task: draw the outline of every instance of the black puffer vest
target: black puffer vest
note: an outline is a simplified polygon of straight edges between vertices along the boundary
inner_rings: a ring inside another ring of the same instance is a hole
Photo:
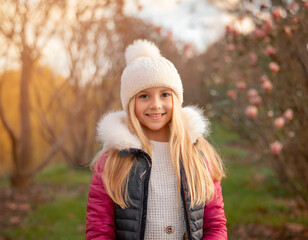
[[[128,192],[130,199],[129,203],[130,208],[123,209],[118,205],[116,205],[115,221],[116,227],[116,238],[120,240],[128,239],[135,240],[143,240],[144,238],[147,210],[148,188],[151,170],[151,158],[147,153],[139,149],[132,149],[128,150],[124,150],[120,151],[120,157],[130,156],[134,157],[136,160],[130,172],[128,186]],[[204,205],[191,208],[191,203],[188,191],[186,177],[183,169],[181,166],[181,191],[182,201],[184,205],[185,217],[187,232],[183,237],[183,239],[197,240],[202,239],[203,231],[203,227]]]

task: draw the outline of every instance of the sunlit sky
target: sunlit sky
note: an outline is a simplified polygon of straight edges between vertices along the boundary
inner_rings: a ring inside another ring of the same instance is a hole
[[[208,45],[216,41],[224,33],[225,25],[230,19],[227,15],[220,10],[216,8],[205,0],[167,0],[169,1],[161,0],[140,0],[141,6],[142,6],[141,11],[139,11],[134,0],[129,0],[126,5],[126,14],[135,16],[140,18],[147,22],[162,26],[166,30],[170,30],[172,33],[175,40],[181,40],[185,42],[191,43],[200,51],[204,51]]]
[[[216,8],[205,0],[138,0],[142,7],[141,11],[139,11],[135,0],[126,0],[125,13],[128,15],[134,16],[143,20],[148,23],[152,23],[159,26],[162,26],[165,31],[166,32],[171,30],[174,41],[179,40],[192,44],[201,54],[212,43],[218,40],[223,34],[225,29],[225,25],[230,21],[230,17],[227,14]],[[47,64],[60,73],[65,76],[68,74],[66,66],[67,58],[63,55],[61,55],[61,51],[55,52],[54,49],[59,49],[58,43],[55,41],[50,41],[49,47],[44,50],[44,55],[49,57],[45,59]]]

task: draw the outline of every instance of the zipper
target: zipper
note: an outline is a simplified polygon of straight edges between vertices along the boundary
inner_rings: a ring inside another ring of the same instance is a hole
[[[181,186],[183,194],[184,206],[186,214],[186,225],[187,223],[186,227],[188,231],[189,229],[188,235],[188,239],[191,239],[192,235],[192,233],[190,225],[190,219],[189,215],[188,206],[186,198],[186,196],[183,184],[184,184],[183,174],[181,174],[181,177],[182,181]]]
[[[141,240],[141,227],[142,223],[143,209],[144,193],[144,179],[142,179],[142,190],[143,188],[142,193],[141,199],[142,205],[140,220],[138,225],[139,225],[138,227],[139,231],[138,240]]]
[[[147,198],[145,199],[145,182],[147,185],[147,190],[148,192],[149,177],[151,169],[151,159],[149,155],[145,152],[141,150],[141,151],[146,159],[148,164],[148,168],[145,173],[143,178],[142,179],[142,197],[141,195],[142,206],[140,218],[139,227],[139,233],[138,240],[142,240],[144,239],[145,227],[145,224],[143,224],[144,206],[146,205],[145,200],[147,201]],[[144,228],[142,231],[142,227]],[[147,182],[144,181],[147,180]],[[141,237],[142,235],[142,239]],[[148,194],[147,195],[148,197]],[[146,219],[145,220],[146,222]]]

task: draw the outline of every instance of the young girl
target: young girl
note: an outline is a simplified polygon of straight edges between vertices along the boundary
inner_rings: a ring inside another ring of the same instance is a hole
[[[207,136],[209,131],[208,127],[209,123],[200,110],[194,107],[188,107],[182,108],[183,96],[182,82],[176,69],[170,61],[161,56],[158,48],[151,42],[144,40],[137,40],[126,49],[125,55],[127,65],[121,77],[121,100],[124,111],[109,113],[102,118],[98,125],[98,136],[105,146],[91,164],[94,173],[89,192],[87,211],[86,238],[99,240],[108,239],[160,239],[214,239],[227,239],[226,221],[220,181],[224,174],[221,159],[209,142],[202,137]]]

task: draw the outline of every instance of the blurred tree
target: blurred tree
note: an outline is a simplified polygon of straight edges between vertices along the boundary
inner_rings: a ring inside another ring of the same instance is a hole
[[[118,98],[121,74],[125,64],[124,51],[126,46],[138,38],[145,38],[166,46],[171,56],[175,54],[170,49],[176,50],[172,41],[167,40],[157,32],[157,27],[134,18],[125,16],[123,12],[124,1],[94,1],[90,2],[78,1],[38,1],[4,1],[0,8],[1,14],[0,41],[3,41],[5,47],[0,49],[8,64],[7,69],[15,62],[21,70],[19,85],[20,92],[19,105],[19,124],[15,127],[8,118],[6,105],[0,96],[0,118],[8,134],[11,143],[13,168],[11,178],[12,186],[21,188],[29,184],[34,176],[47,165],[57,152],[61,152],[67,162],[71,165],[78,166],[85,165],[92,157],[96,149],[95,140],[96,130],[95,126],[98,119],[104,111],[120,106]],[[59,41],[63,47],[62,51],[68,61],[69,74],[67,78],[51,76],[53,83],[43,90],[42,85],[33,78],[45,81],[50,75],[37,63],[42,57],[44,50],[51,39]],[[42,147],[33,145],[33,136],[39,134],[49,146],[49,150],[41,154],[39,163],[34,160],[34,149]],[[12,81],[4,68],[0,83],[0,90],[5,91],[5,82]],[[37,121],[41,124],[38,128]]]
[[[203,58],[205,67],[209,76],[206,80],[207,89],[215,103],[213,110],[229,124],[235,128],[247,139],[252,143],[254,147],[271,165],[276,172],[277,176],[288,189],[292,191],[301,203],[308,202],[308,179],[307,175],[308,167],[308,152],[305,147],[308,135],[308,97],[308,57],[307,52],[308,6],[307,2],[301,1],[241,1],[232,10],[235,15],[234,24],[226,27],[226,38],[211,48]],[[252,27],[247,34],[242,34],[241,22],[244,18],[252,20]],[[214,61],[207,66],[208,61],[206,57]]]
[[[0,37],[3,44],[1,49],[6,57],[6,61],[9,63],[17,59],[17,62],[21,69],[20,84],[20,97],[19,101],[20,123],[20,129],[19,134],[11,124],[3,111],[2,103],[0,101],[0,117],[5,128],[9,134],[11,140],[14,169],[11,178],[12,185],[16,187],[21,187],[29,184],[32,175],[29,170],[31,166],[32,158],[32,127],[30,118],[31,106],[29,90],[33,73],[33,68],[34,64],[41,56],[42,50],[56,32],[57,24],[61,21],[66,8],[65,1],[19,1],[2,1],[0,8],[0,19],[1,23],[0,30]],[[0,84],[6,80],[5,75]]]

